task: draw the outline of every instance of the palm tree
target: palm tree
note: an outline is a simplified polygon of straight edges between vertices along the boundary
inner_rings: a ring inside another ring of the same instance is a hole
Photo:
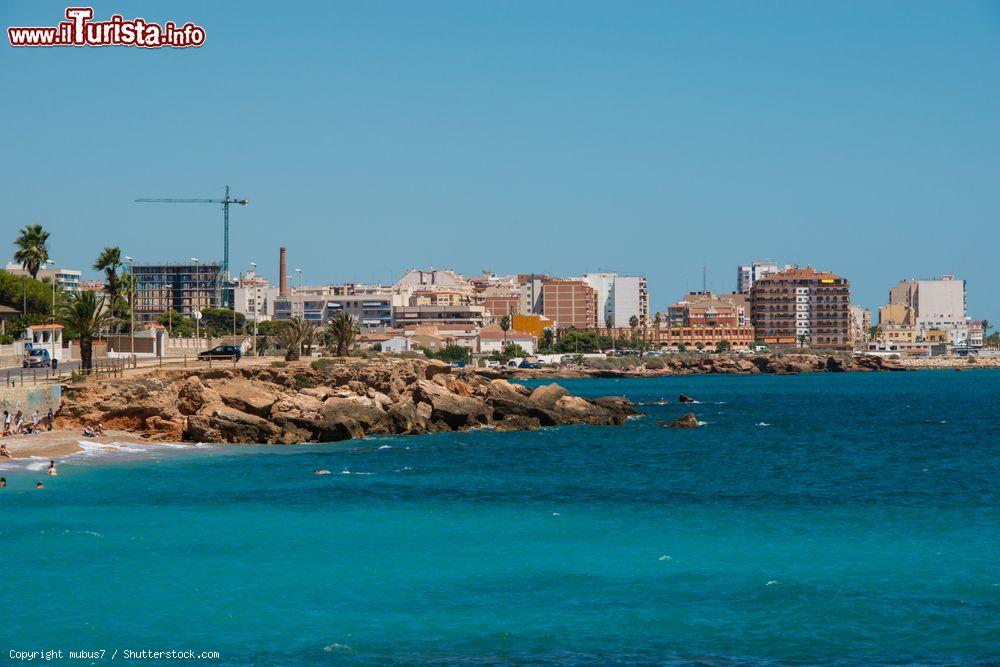
[[[542,337],[540,343],[540,348],[547,348],[550,352],[554,351],[554,337],[553,332],[551,328],[545,328],[542,332]]]
[[[869,328],[869,339],[874,342],[878,342],[879,338],[880,338],[882,333],[882,329],[881,325],[874,325]]]
[[[303,330],[302,344],[303,354],[308,357],[312,357],[312,349],[317,339],[317,329],[310,324]]]
[[[122,255],[119,246],[111,246],[104,249],[93,264],[95,270],[103,271],[105,275],[105,291],[109,299],[112,311],[119,312],[119,296],[121,292],[120,280],[118,270],[123,267]]]
[[[39,271],[49,258],[47,244],[50,233],[43,230],[42,226],[38,224],[26,226],[20,230],[20,234],[13,244],[17,247],[14,258],[35,280]]]
[[[295,318],[282,322],[274,334],[274,339],[282,346],[286,348],[285,361],[294,361],[299,359],[302,352],[303,344],[310,335],[313,335],[311,324],[300,318]]]
[[[348,313],[342,312],[338,312],[331,320],[327,326],[327,330],[336,347],[336,355],[342,357],[347,355],[353,346],[357,330],[352,317]]]
[[[93,340],[108,323],[110,316],[106,301],[103,297],[98,297],[96,292],[90,291],[73,292],[60,306],[59,312],[61,323],[69,330],[73,332],[79,337],[81,361],[81,369],[88,370],[92,368],[92,362]]]
[[[507,333],[511,327],[511,318],[509,314],[503,316],[500,321],[499,325],[504,333],[504,347],[506,347],[507,339]]]
[[[20,234],[13,244],[17,247],[14,256],[15,262],[19,263],[27,273],[22,275],[22,314],[27,316],[26,279],[28,273],[35,280],[39,271],[48,259],[47,241],[49,236],[49,232],[44,231],[41,225],[36,224],[26,226],[20,230]]]
[[[639,324],[639,319],[635,314],[629,318],[630,338],[632,347],[637,347],[636,330]]]

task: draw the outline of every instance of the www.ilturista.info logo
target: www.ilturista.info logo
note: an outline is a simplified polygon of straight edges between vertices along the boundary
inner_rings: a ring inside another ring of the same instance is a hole
[[[175,48],[198,47],[205,43],[206,36],[205,29],[190,22],[179,27],[171,21],[161,25],[148,22],[142,18],[127,20],[120,15],[112,15],[108,21],[93,22],[94,10],[89,7],[69,7],[65,12],[66,20],[53,27],[8,27],[9,43],[15,47],[94,46],[133,46],[145,48],[157,48],[168,47]]]

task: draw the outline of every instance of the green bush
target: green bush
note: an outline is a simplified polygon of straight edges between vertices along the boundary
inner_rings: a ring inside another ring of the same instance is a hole
[[[320,371],[324,371],[337,364],[336,363],[333,358],[326,357],[318,359],[311,362],[311,367],[315,370]]]
[[[315,383],[309,375],[300,373],[294,376],[294,386],[296,390],[302,390],[300,389],[315,387]]]

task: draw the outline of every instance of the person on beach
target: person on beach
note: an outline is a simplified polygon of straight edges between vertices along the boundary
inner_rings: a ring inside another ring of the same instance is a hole
[[[85,425],[82,431],[82,435],[85,437],[95,437],[96,435],[95,430],[89,426]]]
[[[51,407],[48,411],[46,418],[47,425],[47,429],[50,433],[53,429],[54,423],[54,415]]]
[[[7,447],[6,443],[0,443],[0,457],[9,458],[13,458]]]
[[[3,422],[2,435],[7,436],[11,434],[11,415],[8,410],[4,410]]]
[[[40,416],[37,408],[33,413],[31,422],[32,429],[32,433],[37,433],[40,421]]]
[[[23,413],[19,408],[13,418],[13,434],[18,435],[22,433],[23,425]]]
[[[100,422],[99,421],[94,429],[94,434],[98,436],[104,436],[105,432],[103,426],[104,425]]]
[[[47,472],[49,476],[57,476],[58,473],[55,465],[54,460],[50,460],[50,464],[48,468]]]

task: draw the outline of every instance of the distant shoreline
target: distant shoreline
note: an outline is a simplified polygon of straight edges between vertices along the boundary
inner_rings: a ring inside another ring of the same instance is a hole
[[[942,357],[925,358],[883,359],[877,362],[843,363],[829,364],[829,358],[811,354],[802,355],[788,354],[784,355],[757,355],[750,357],[708,357],[691,360],[678,360],[662,369],[637,368],[629,369],[574,367],[563,368],[545,367],[538,369],[524,369],[512,367],[503,367],[495,369],[475,369],[476,373],[488,378],[513,380],[658,378],[694,375],[794,375],[806,373],[868,372],[891,372],[926,370],[947,370],[1000,369],[1000,357],[990,358]],[[866,357],[861,359],[872,360],[881,358]]]

